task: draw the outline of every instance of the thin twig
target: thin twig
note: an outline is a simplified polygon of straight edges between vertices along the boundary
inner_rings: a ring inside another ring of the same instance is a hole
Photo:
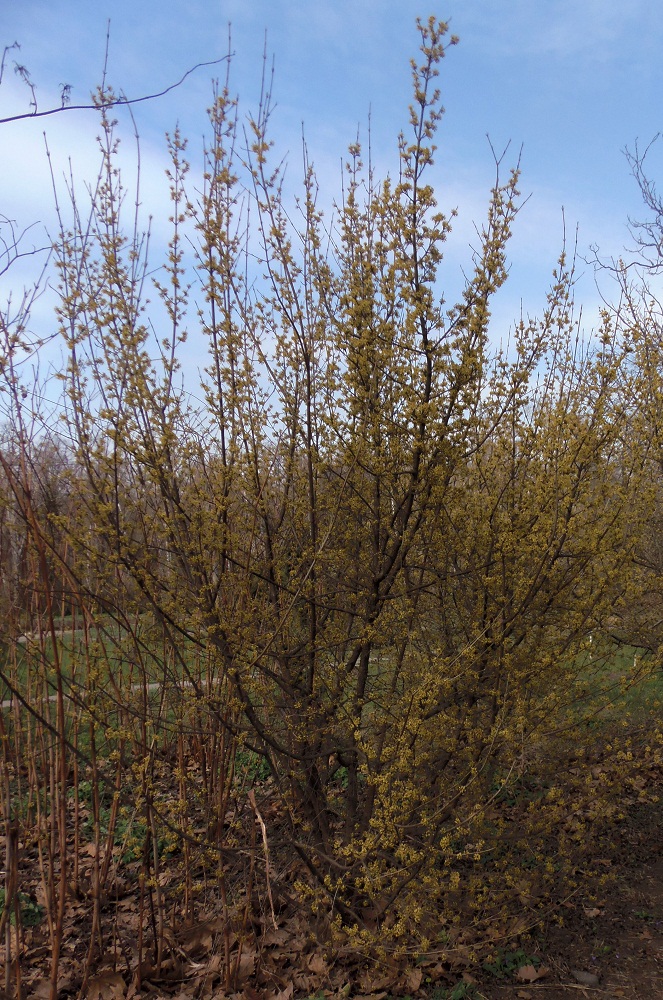
[[[265,857],[267,890],[270,906],[274,929],[278,929],[278,925],[276,920],[270,882],[270,865],[266,826],[257,805],[254,790],[250,789],[248,799],[261,828]]]
[[[44,111],[33,111],[7,117],[0,119],[0,125],[30,119],[41,118],[65,112],[69,112],[77,110],[106,110],[119,106],[128,106],[160,98],[177,88],[193,73],[199,69],[210,66],[215,66],[231,58],[231,55],[226,55],[217,59],[198,63],[185,72],[179,80],[158,92],[131,99],[121,96],[113,100],[87,104],[67,104]]]

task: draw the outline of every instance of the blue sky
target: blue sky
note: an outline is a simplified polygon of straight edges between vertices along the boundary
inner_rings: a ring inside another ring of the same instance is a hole
[[[327,203],[339,194],[340,159],[371,111],[373,152],[378,174],[396,170],[396,135],[406,123],[410,88],[409,58],[417,53],[416,15],[446,18],[461,41],[444,60],[440,81],[446,113],[438,139],[439,149],[431,176],[443,208],[459,210],[444,277],[453,291],[459,287],[462,264],[468,266],[474,223],[482,223],[495,170],[486,134],[499,151],[510,141],[509,163],[523,146],[521,191],[531,196],[517,222],[511,249],[511,279],[500,295],[495,314],[497,336],[503,336],[521,308],[534,313],[541,305],[563,238],[562,208],[571,238],[577,225],[580,254],[597,244],[603,257],[620,255],[630,244],[627,217],[642,215],[638,193],[622,149],[649,142],[663,124],[663,12],[648,0],[449,0],[431,10],[409,0],[242,0],[112,0],[26,0],[2,5],[0,45],[21,42],[19,58],[29,69],[37,89],[40,110],[59,103],[58,84],[71,84],[73,102],[85,101],[99,80],[110,17],[109,81],[131,98],[164,88],[196,63],[225,55],[230,21],[234,56],[232,82],[245,110],[256,105],[264,46],[274,56],[276,109],[273,132],[280,155],[288,152],[292,177],[299,176],[302,122]],[[39,244],[44,227],[54,225],[43,133],[47,136],[58,178],[71,164],[81,181],[94,176],[96,122],[91,112],[70,112],[50,118],[3,125],[0,146],[0,211],[22,226],[37,222],[30,239]],[[203,68],[168,96],[135,109],[141,137],[145,210],[167,217],[164,132],[178,122],[190,139],[189,158],[197,168],[213,70]],[[27,110],[29,95],[9,66],[0,93],[0,117]],[[577,292],[591,326],[599,299],[592,268],[584,265]],[[32,259],[11,280],[29,280]],[[652,172],[663,161],[652,153]]]

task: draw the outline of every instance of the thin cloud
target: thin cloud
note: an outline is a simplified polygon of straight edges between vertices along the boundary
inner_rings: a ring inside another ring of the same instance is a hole
[[[661,20],[658,11],[644,0],[631,0],[626,4],[617,0],[552,0],[544,5],[530,0],[512,0],[508,5],[485,3],[469,5],[463,10],[462,19],[472,31],[473,43],[507,57],[551,56],[566,60],[582,56],[589,64],[624,58],[625,40],[636,25],[640,45],[652,45],[652,36],[660,39],[662,32]]]

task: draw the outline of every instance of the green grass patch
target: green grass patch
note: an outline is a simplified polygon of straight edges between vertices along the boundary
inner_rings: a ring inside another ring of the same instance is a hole
[[[21,924],[25,927],[33,927],[41,923],[45,913],[44,909],[32,896],[19,892],[17,897],[19,908]],[[4,911],[6,904],[6,895],[4,887],[0,887],[0,911]],[[16,903],[11,904],[10,921],[12,925],[16,925]]]
[[[482,964],[482,969],[499,980],[512,979],[521,968],[531,965],[536,968],[540,963],[540,959],[535,956],[530,956],[522,948],[515,951],[500,950],[496,956]]]

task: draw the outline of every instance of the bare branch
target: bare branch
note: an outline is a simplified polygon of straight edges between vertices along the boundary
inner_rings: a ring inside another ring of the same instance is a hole
[[[43,111],[33,111],[11,116],[0,118],[0,125],[30,119],[40,118],[77,110],[105,110],[118,106],[129,106],[157,99],[164,96],[181,86],[187,78],[199,69],[210,66],[215,66],[230,59],[232,55],[228,54],[217,59],[198,63],[186,71],[179,80],[158,92],[131,99],[124,96],[120,96],[112,100],[85,104],[73,104],[67,103],[68,91],[66,84],[62,89],[62,102],[60,106]],[[34,99],[34,90],[24,66],[16,69],[33,91]]]
[[[7,61],[8,54],[14,50],[20,50],[20,45],[16,41],[10,45],[5,46],[3,50],[2,58],[0,60],[0,85],[2,82],[3,76]]]

